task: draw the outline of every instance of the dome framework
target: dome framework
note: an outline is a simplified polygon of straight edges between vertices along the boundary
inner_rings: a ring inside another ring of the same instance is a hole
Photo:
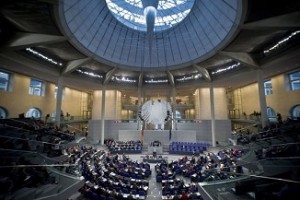
[[[144,27],[135,29],[131,27],[138,27],[137,23],[131,24],[134,19],[128,20],[121,16],[127,16],[122,12],[126,9],[140,16],[143,9],[128,3],[121,4],[120,1],[100,1],[96,0],[86,1],[81,1],[63,0],[60,6],[59,16],[64,31],[73,45],[86,54],[94,59],[111,66],[139,71],[168,70],[185,67],[189,65],[195,64],[212,56],[217,52],[228,44],[236,34],[243,19],[245,1],[232,0],[232,1],[213,0],[185,1],[185,4],[180,4],[176,7],[171,7],[162,11],[159,5],[157,10],[156,25],[161,17],[161,12],[166,16],[169,16],[167,12],[181,11],[185,12],[187,7],[190,12],[186,16],[179,20],[173,19],[176,23],[171,27],[155,25],[154,33],[151,39],[151,48],[147,39],[146,24],[140,23]],[[117,12],[111,5],[113,2],[121,11]]]
[[[295,34],[300,28],[300,4],[292,0],[269,3],[257,0],[245,1],[226,0],[222,1],[205,0],[195,1],[190,12],[183,20],[166,30],[153,32],[152,54],[149,54],[149,47],[146,32],[134,29],[126,26],[116,19],[107,6],[106,2],[93,0],[86,1],[53,0],[49,1],[16,0],[12,1],[1,1],[0,32],[0,44],[2,49],[0,56],[2,64],[1,68],[5,70],[31,76],[37,77],[42,80],[56,83],[62,79],[64,86],[84,91],[92,92],[100,89],[104,86],[108,89],[118,90],[127,95],[137,96],[137,88],[142,88],[144,96],[170,94],[170,89],[176,88],[176,95],[192,95],[197,87],[209,87],[212,81],[215,87],[227,87],[234,88],[256,82],[256,69],[262,70],[265,78],[297,69],[299,65],[299,34]],[[231,30],[226,34],[223,30]]]

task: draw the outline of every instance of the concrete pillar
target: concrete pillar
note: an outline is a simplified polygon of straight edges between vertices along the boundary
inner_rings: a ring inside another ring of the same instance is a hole
[[[105,122],[105,107],[106,97],[105,99],[106,93],[106,88],[107,87],[103,86],[102,91],[102,99],[101,114],[101,145],[104,145],[104,138]]]
[[[172,108],[173,107],[172,113],[173,113],[172,119],[173,125],[172,123],[172,128],[173,130],[177,130],[177,126],[176,115],[176,88],[177,87],[173,86],[172,91],[172,100],[173,104]]]
[[[141,110],[142,100],[141,95],[142,97],[142,86],[139,86],[138,89],[138,110],[137,108],[138,114]],[[139,117],[139,114],[137,117],[137,123],[138,121],[137,126],[137,130],[140,130],[141,128],[141,126],[143,122]]]
[[[210,100],[211,116],[211,126],[212,142],[212,146],[214,147],[216,146],[215,131],[216,127],[215,126],[215,108],[214,97],[214,93],[213,82],[211,82],[210,87]]]
[[[257,80],[258,84],[259,100],[261,116],[261,119],[262,127],[265,127],[269,125],[269,120],[267,114],[267,106],[265,93],[264,88],[264,81],[263,77],[262,70],[257,70]]]

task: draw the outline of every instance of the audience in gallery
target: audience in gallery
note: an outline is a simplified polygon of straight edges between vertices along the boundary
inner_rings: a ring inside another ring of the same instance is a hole
[[[270,138],[290,134],[294,134],[298,130],[300,129],[300,125],[299,120],[292,120],[288,118],[288,119],[279,123],[270,123],[270,125],[260,129],[260,131],[256,133],[250,133],[249,129],[240,129],[239,131],[235,130],[233,131],[232,136],[232,137],[237,139],[237,144],[241,144],[243,145],[251,143],[249,142],[254,142],[259,141]]]
[[[55,183],[55,177],[50,175],[46,167],[44,166],[34,164],[23,156],[16,158],[11,158],[1,159],[1,166],[12,166],[9,168],[5,168],[1,169],[0,175],[1,179],[0,184],[1,191],[0,194],[6,193],[10,194],[16,191],[21,188],[28,187],[28,188],[35,187],[39,187],[39,186],[51,183]],[[25,167],[30,166],[32,167]]]
[[[4,119],[2,129],[2,148],[15,149],[25,150],[30,151],[37,151],[42,153],[46,153],[48,157],[53,157],[62,155],[62,145],[75,140],[75,134],[70,132],[69,130],[62,131],[57,127],[52,127],[44,123],[43,121],[32,118],[26,118],[22,119]],[[12,141],[12,135],[15,138]]]
[[[300,182],[299,184],[300,178],[300,171],[298,170],[293,170],[290,175],[290,180],[295,181],[299,182],[298,183],[292,182],[287,182],[281,186],[278,192],[272,192],[271,195],[270,199],[276,200],[280,200],[289,199],[289,200],[298,199],[298,193],[300,189]]]

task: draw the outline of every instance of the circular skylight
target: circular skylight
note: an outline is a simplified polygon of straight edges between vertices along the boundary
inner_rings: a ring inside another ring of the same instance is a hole
[[[106,65],[128,69],[133,69],[139,71],[149,71],[177,69],[194,64],[207,59],[228,45],[238,32],[246,13],[246,1],[236,0],[134,0],[91,0],[87,1],[73,0],[60,0],[63,2],[59,4],[59,13],[62,30],[70,42],[86,55]],[[144,16],[144,9],[148,20],[148,27],[147,27]],[[153,27],[153,19],[155,19],[155,27]],[[155,2],[158,4],[153,6],[151,3]],[[152,34],[153,29],[157,32]]]
[[[115,18],[126,26],[131,28],[135,30],[143,31],[147,30],[145,17],[144,16],[144,9],[142,0],[106,0],[107,5],[109,9]],[[181,22],[190,12],[194,4],[195,0],[159,0],[158,3],[154,29],[155,32],[162,31],[170,28]]]

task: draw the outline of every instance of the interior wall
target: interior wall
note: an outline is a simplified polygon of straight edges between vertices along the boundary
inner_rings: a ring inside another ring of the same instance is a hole
[[[300,104],[300,90],[292,91],[290,90],[286,84],[288,77],[283,74],[274,77],[273,76],[271,80],[272,84],[273,94],[269,95],[266,96],[267,104],[267,105],[275,110],[275,112],[280,112],[283,117],[290,116],[290,109],[294,106]]]
[[[272,86],[273,93],[269,95],[266,95],[267,106],[273,108],[277,112],[281,113],[284,119],[290,116],[290,109],[295,105],[300,104],[300,90],[294,91],[289,90],[286,85],[287,79],[288,78],[285,74],[281,74],[271,78]],[[249,85],[240,88],[241,92],[241,98],[242,108],[244,112],[248,115],[256,111],[260,111],[259,101],[258,94],[258,87],[257,82],[253,84]]]
[[[200,120],[201,115],[200,114],[200,89],[197,89],[195,92],[195,97],[194,95],[195,101],[194,99],[195,105],[195,118],[196,120]]]
[[[227,105],[228,105],[227,101],[226,92],[225,88],[215,88],[213,89],[214,93],[214,103],[215,115],[215,119],[228,119],[228,112]],[[199,91],[199,96],[195,95],[196,100],[200,99],[199,101],[200,109],[195,111],[197,112],[196,116],[200,116],[201,121],[202,120],[210,120],[211,118],[211,107],[210,92],[210,88],[200,88]]]
[[[124,123],[126,122],[118,122],[114,120],[105,120],[104,138],[111,138],[117,140],[129,141],[130,140],[141,140],[141,131],[137,129],[137,122]],[[203,120],[195,124],[191,122],[178,123],[178,129],[173,133],[177,132],[184,136],[184,131],[196,131],[196,138],[191,135],[188,135],[192,137],[182,138],[184,137],[177,137],[176,134],[172,135],[172,139],[175,141],[184,141],[205,142],[211,144],[212,137],[211,132],[211,120]],[[216,120],[216,140],[222,142],[227,141],[231,134],[231,120]],[[88,126],[89,126],[88,140],[92,142],[98,143],[101,137],[101,120],[89,120]],[[152,131],[158,133],[164,132],[166,134],[160,137],[169,138],[169,130],[159,131],[151,130],[147,130],[148,132]],[[143,137],[150,137],[146,140],[155,140],[155,136],[148,135]],[[119,135],[123,133],[125,135]],[[193,137],[193,139],[190,138]]]
[[[121,94],[119,91],[115,90],[106,90],[105,95],[105,119],[108,120],[115,120],[120,119],[122,113],[121,104]],[[93,98],[93,99],[92,120],[97,120],[101,119],[101,113],[102,107],[101,109],[102,103],[102,91],[100,90],[96,90],[98,91],[94,91]]]
[[[83,102],[86,102],[87,100],[87,93],[83,93],[83,92],[71,89],[66,87],[65,89],[64,87],[64,94],[62,102],[62,109],[65,115],[68,113],[72,116],[81,116],[81,109],[83,109]]]
[[[0,91],[1,98],[0,99],[0,105],[8,110],[8,118],[14,118],[18,117],[22,113],[26,113],[30,108],[35,107],[41,110],[42,114],[44,115],[49,112],[54,108],[55,104],[54,98],[54,94],[49,88],[49,83],[46,83],[46,90],[43,96],[37,96],[29,95],[30,78],[19,74],[13,74],[12,79],[13,77],[12,83],[13,81],[12,90],[10,91]],[[45,101],[46,98],[49,98],[49,101]]]
[[[122,111],[122,93],[119,91],[115,91],[116,93],[116,119],[118,120],[122,119],[121,113]]]
[[[241,92],[240,92],[242,108],[243,112],[244,112],[248,115],[249,115],[254,112],[254,111],[259,112],[260,110],[259,100],[258,87],[257,83],[255,83],[241,88]]]
[[[31,77],[26,76],[19,74],[14,73],[12,76],[12,87],[11,91],[0,91],[0,106],[4,107],[8,112],[8,118],[17,118],[22,113],[26,113],[29,109],[34,107],[39,109],[42,113],[42,117],[55,112],[56,105],[55,90],[55,84],[43,81],[45,88],[43,96],[37,96],[29,94],[29,90]],[[80,91],[69,88],[65,88],[64,96],[62,100],[62,109],[65,115],[67,111],[72,116],[81,116],[80,110],[81,100],[82,100],[81,95],[85,94]]]

